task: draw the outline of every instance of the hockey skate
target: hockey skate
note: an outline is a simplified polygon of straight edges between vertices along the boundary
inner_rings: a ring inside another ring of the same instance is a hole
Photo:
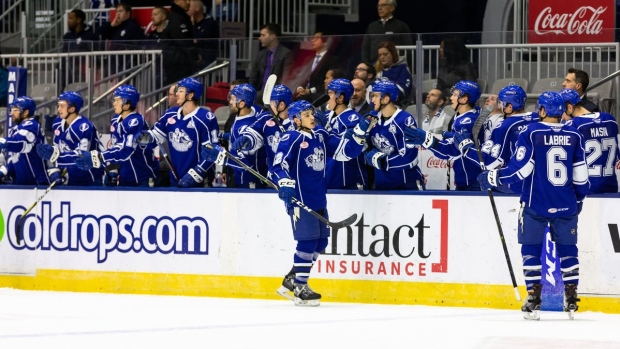
[[[541,297],[542,284],[534,284],[529,292],[521,309],[522,310],[524,319],[529,320],[540,320]]]
[[[573,284],[565,284],[564,305],[564,311],[568,313],[569,319],[574,320],[574,312],[578,310],[577,302],[581,301],[577,296],[577,285]]]
[[[294,292],[295,298],[294,302],[296,306],[320,306],[320,301],[321,295],[315,292],[306,284],[295,284]]]
[[[290,273],[285,276],[282,282],[282,285],[278,288],[277,293],[281,296],[292,301],[295,301],[295,298],[293,294],[294,290],[294,284],[295,274],[291,271]]]

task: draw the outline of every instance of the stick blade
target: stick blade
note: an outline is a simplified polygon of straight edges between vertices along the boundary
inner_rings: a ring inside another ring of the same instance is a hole
[[[19,220],[17,225],[16,234],[17,245],[20,245],[23,239],[23,230],[24,216],[21,216]]]
[[[333,229],[337,229],[335,230],[349,226],[354,223],[357,219],[357,215],[355,212],[353,215],[346,219],[342,221],[338,222],[330,222],[329,226]]]
[[[319,107],[326,103],[329,99],[330,98],[329,95],[326,94],[322,96],[313,101],[312,104],[315,108]]]
[[[275,74],[271,74],[268,78],[265,84],[265,86],[263,92],[262,100],[264,105],[266,105],[270,104],[270,102],[272,91],[277,81],[277,77]]]

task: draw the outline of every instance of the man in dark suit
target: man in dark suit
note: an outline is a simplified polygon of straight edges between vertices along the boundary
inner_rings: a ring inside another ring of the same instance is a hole
[[[281,83],[283,75],[289,70],[293,62],[293,53],[287,48],[279,43],[279,38],[281,31],[279,25],[271,23],[261,26],[259,41],[264,49],[259,52],[253,61],[249,81],[255,88],[258,92],[257,99],[260,100],[264,86],[269,75],[274,74],[278,76],[277,83]]]
[[[304,78],[303,85],[296,88],[296,98],[312,101],[325,94],[325,90],[324,83],[325,75],[328,70],[330,65],[334,65],[332,53],[329,50],[329,38],[324,34],[326,33],[318,30],[310,40],[312,49],[315,53],[302,72]]]
[[[354,88],[354,92],[350,100],[349,107],[357,111],[360,115],[364,116],[374,109],[370,105],[366,100],[367,90],[364,81],[358,78],[354,78],[351,82]]]
[[[581,98],[580,105],[590,112],[600,112],[598,106],[588,99],[585,91],[589,85],[589,78],[588,74],[584,71],[579,69],[573,68],[569,68],[565,80],[562,85],[565,89],[566,88],[572,89],[577,91]]]

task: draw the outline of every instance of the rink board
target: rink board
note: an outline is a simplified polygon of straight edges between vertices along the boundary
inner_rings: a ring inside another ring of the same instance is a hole
[[[155,190],[89,190],[53,189],[25,220],[25,244],[16,245],[15,230],[18,218],[43,190],[0,188],[3,235],[0,240],[0,286],[26,289],[188,295],[274,299],[283,275],[290,270],[295,247],[288,217],[281,202],[273,191],[211,190],[179,191]],[[333,232],[329,245],[312,271],[311,286],[325,296],[323,300],[397,304],[419,304],[511,308],[517,306],[497,228],[487,194],[466,195],[437,191],[418,194],[362,192],[331,192],[328,197],[330,219],[337,222],[355,213],[359,216],[350,228]],[[620,313],[620,245],[617,225],[620,221],[620,195],[588,198],[580,216],[579,233],[582,309]],[[517,234],[518,197],[497,195],[495,199],[518,285],[524,285]]]

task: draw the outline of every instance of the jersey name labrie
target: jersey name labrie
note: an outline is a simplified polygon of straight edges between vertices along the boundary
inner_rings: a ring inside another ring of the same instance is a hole
[[[544,144],[547,145],[571,145],[570,140],[571,136],[555,135],[545,135],[544,138]]]

